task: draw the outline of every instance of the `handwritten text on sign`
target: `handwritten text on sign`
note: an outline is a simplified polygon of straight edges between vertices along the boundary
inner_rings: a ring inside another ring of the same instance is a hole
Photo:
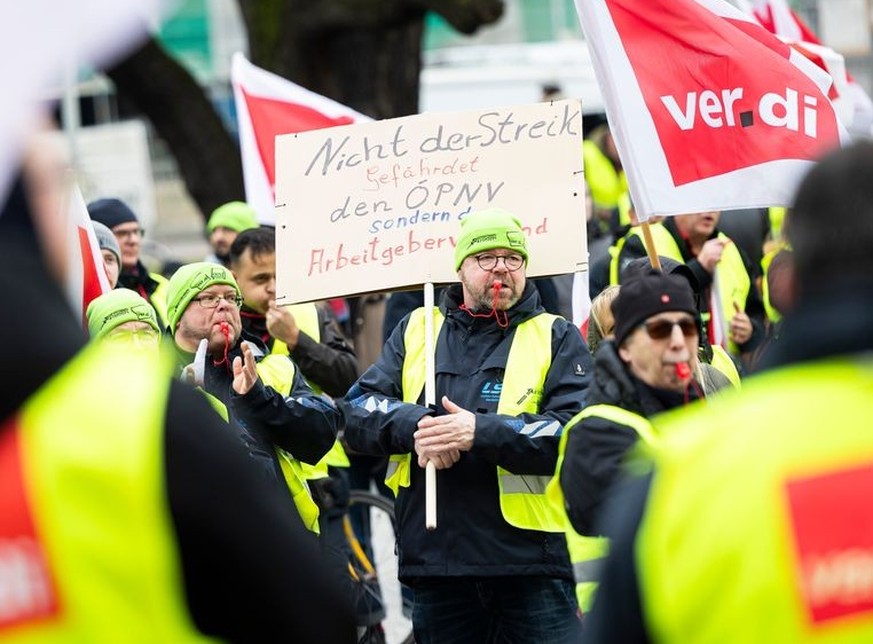
[[[505,208],[520,218],[528,234],[531,260],[527,273],[534,275],[565,273],[583,268],[587,260],[581,150],[582,115],[578,100],[462,113],[430,114],[339,127],[277,137],[277,221],[278,301],[286,303],[417,285],[427,282],[456,282],[452,255],[461,219],[472,211],[493,207]]]

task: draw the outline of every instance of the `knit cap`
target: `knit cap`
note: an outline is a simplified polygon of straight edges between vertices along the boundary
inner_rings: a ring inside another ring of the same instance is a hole
[[[461,220],[461,230],[459,239],[455,247],[455,271],[459,270],[462,263],[469,256],[495,249],[504,248],[517,252],[527,263],[528,257],[526,245],[526,236],[522,229],[520,221],[510,213],[501,209],[494,208],[470,213]]]
[[[170,330],[175,332],[179,321],[191,300],[208,287],[218,284],[224,284],[234,288],[238,296],[240,296],[240,290],[230,270],[220,265],[209,262],[198,262],[181,266],[173,275],[169,281],[167,288],[167,316]]]
[[[211,234],[217,227],[224,227],[239,232],[259,226],[255,210],[245,202],[237,201],[233,201],[224,204],[213,211],[207,223],[207,232]]]
[[[105,293],[91,301],[87,309],[86,314],[90,336],[95,339],[104,337],[123,323],[131,321],[146,322],[160,335],[160,331],[155,310],[150,303],[133,290],[120,288]]]
[[[91,222],[100,250],[108,250],[113,253],[116,257],[118,265],[121,266],[121,254],[119,245],[115,236],[108,227],[96,220]]]
[[[90,218],[103,224],[111,230],[117,226],[126,223],[139,223],[138,219],[129,206],[120,200],[115,198],[99,199],[88,204],[87,208]]]
[[[698,314],[692,289],[688,281],[680,276],[665,274],[660,271],[652,270],[647,273],[628,280],[622,284],[618,295],[611,306],[615,322],[614,332],[616,346],[620,346],[633,331],[650,317],[659,313],[681,311],[689,313],[697,320]]]

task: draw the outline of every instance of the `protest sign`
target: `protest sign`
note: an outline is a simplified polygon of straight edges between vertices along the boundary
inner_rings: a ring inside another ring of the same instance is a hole
[[[529,275],[550,275],[584,270],[587,265],[582,158],[581,152],[582,116],[579,100],[569,100],[468,112],[420,115],[277,136],[276,147],[277,301],[282,304],[457,280],[452,256],[462,217],[485,208],[503,208],[518,216],[528,236]]]

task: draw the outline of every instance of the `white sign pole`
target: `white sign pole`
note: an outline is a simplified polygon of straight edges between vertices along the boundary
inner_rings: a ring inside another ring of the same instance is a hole
[[[426,372],[425,389],[425,405],[431,408],[435,408],[435,345],[433,316],[434,300],[434,282],[425,282],[424,287],[425,331],[425,368]],[[429,461],[426,467],[425,490],[425,526],[428,531],[435,530],[437,525],[436,506],[436,469],[434,463]]]

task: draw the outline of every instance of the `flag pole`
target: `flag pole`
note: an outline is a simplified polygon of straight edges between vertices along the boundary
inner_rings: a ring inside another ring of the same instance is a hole
[[[643,221],[641,224],[647,255],[649,259],[651,267],[661,272],[662,268],[660,261],[653,239],[648,221]]]
[[[425,332],[425,368],[426,372],[425,387],[425,406],[435,410],[435,382],[434,317],[433,313],[434,303],[434,285],[431,281],[424,284]],[[426,466],[425,489],[425,526],[428,531],[434,531],[437,525],[436,508],[436,469],[433,461],[428,461]]]

